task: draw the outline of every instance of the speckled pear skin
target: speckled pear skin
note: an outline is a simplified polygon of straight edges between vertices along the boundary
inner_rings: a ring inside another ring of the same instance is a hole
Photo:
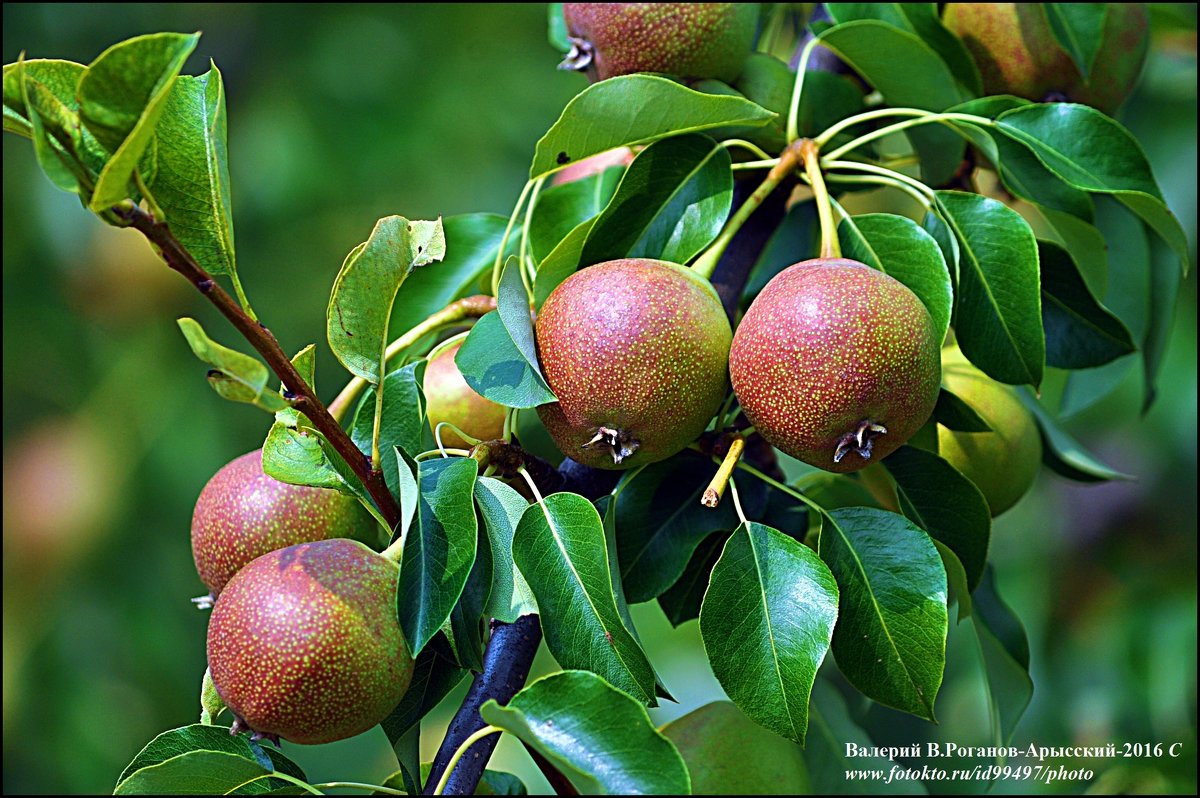
[[[689,78],[713,78],[730,83],[737,78],[753,43],[761,4],[753,3],[567,3],[562,7],[569,35],[588,41],[594,49],[594,60],[588,71],[593,80],[641,72],[659,72]]]
[[[560,401],[537,408],[539,416],[562,452],[584,465],[605,469],[626,468],[667,458],[683,449],[703,431],[727,395],[727,361],[732,332],[717,294],[706,279],[677,264],[649,259],[620,259],[590,266],[575,273],[554,290],[538,313],[535,329],[542,372]],[[601,427],[625,431],[638,443],[635,452],[615,464],[611,449],[601,445],[586,446]]]
[[[431,430],[436,431],[437,425],[443,422],[451,423],[473,437],[483,441],[498,439],[502,436],[507,408],[481,396],[468,385],[454,361],[461,344],[456,344],[437,353],[426,365],[423,383],[427,418]],[[443,427],[440,436],[442,444],[447,447],[470,448],[471,444],[448,427]]]
[[[729,359],[733,389],[749,421],[770,443],[790,455],[824,470],[843,473],[855,471],[883,458],[906,442],[930,417],[938,396],[940,375],[939,345],[932,320],[920,299],[898,280],[857,261],[837,258],[815,259],[790,266],[771,280],[751,305],[735,333]],[[838,463],[833,460],[841,439],[866,419],[888,430],[874,439],[869,460],[851,448]]]
[[[980,69],[985,95],[1010,94],[1039,102],[1054,96],[1094,106],[1111,115],[1129,95],[1140,73],[1148,52],[1148,13],[1144,3],[1109,3],[1101,44],[1088,81],[1084,80],[1071,58],[1057,42],[1042,3],[949,3],[944,10],[944,22],[948,28],[962,38]]]
[[[380,537],[378,523],[356,499],[333,490],[290,485],[263,474],[261,448],[236,458],[218,471],[204,487],[195,507],[191,530],[192,549],[198,573],[214,595],[218,595],[231,578],[245,565],[263,554],[299,543],[342,537],[375,543]]]
[[[364,732],[383,720],[402,698],[410,683],[414,664],[398,622],[396,610],[399,566],[355,541],[336,539],[296,545],[266,554],[239,571],[218,598],[210,620],[207,641],[208,661],[217,693],[252,730],[302,744],[319,744],[344,739]]]

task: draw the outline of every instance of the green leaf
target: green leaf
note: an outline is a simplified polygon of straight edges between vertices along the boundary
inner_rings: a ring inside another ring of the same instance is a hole
[[[501,481],[488,477],[481,477],[475,485],[475,502],[489,539],[493,562],[491,590],[484,610],[487,615],[503,622],[513,623],[519,616],[538,613],[536,601],[530,588],[512,560],[512,539],[521,516],[530,504],[518,492]]]
[[[731,502],[723,502],[716,508],[706,508],[699,502],[716,468],[709,458],[693,452],[683,452],[676,456],[627,474],[614,492],[616,539],[623,585],[628,598],[635,603],[647,601],[663,593],[679,579],[697,547],[714,532],[733,530],[739,523]]]
[[[198,359],[214,367],[208,374],[209,383],[219,395],[229,400],[253,404],[269,412],[277,412],[290,406],[277,392],[268,388],[270,373],[267,367],[256,359],[216,343],[208,337],[198,322],[185,316],[177,322],[192,351]]]
[[[969,98],[941,56],[915,35],[877,20],[854,20],[834,26],[820,35],[820,40],[884,96],[888,105],[942,111]],[[905,132],[920,158],[923,180],[930,185],[940,185],[951,178],[960,165],[966,145],[953,130],[942,126],[921,126]]]
[[[723,550],[729,534],[722,532],[716,532],[704,539],[697,547],[682,574],[671,587],[660,595],[657,600],[666,617],[671,624],[676,627],[688,621],[699,617],[704,595],[708,587],[711,573]]]
[[[116,791],[121,792],[122,783],[142,769],[155,766],[187,753],[200,750],[230,754],[243,758],[266,770],[276,770],[302,780],[307,778],[299,767],[275,748],[261,746],[244,735],[231,735],[228,727],[199,724],[195,724],[174,729],[158,735],[140,751],[118,777]],[[264,792],[270,787],[265,787],[259,792]],[[276,781],[276,786],[281,786],[281,782]]]
[[[826,515],[821,532],[821,554],[837,580],[841,597],[838,623],[831,644],[839,669],[857,689],[880,703],[933,721],[935,696],[942,682],[948,624],[946,576],[941,558],[928,535],[903,516],[871,508],[843,508]]]
[[[879,780],[854,780],[845,778],[849,770],[868,769],[889,773],[895,762],[881,756],[847,757],[848,745],[852,743],[860,748],[873,749],[877,747],[864,730],[853,722],[840,693],[826,680],[818,680],[814,687],[810,711],[811,729],[805,752],[814,795],[855,794],[927,794],[921,781],[914,779],[895,779],[886,784]]]
[[[449,632],[447,636],[457,654],[458,663],[475,672],[482,673],[484,641],[483,634],[484,609],[489,599],[492,581],[493,563],[489,537],[486,530],[477,530],[477,547],[475,559],[461,594],[450,615],[448,626]]]
[[[400,738],[412,729],[454,689],[469,672],[448,661],[434,651],[432,647],[428,647],[417,656],[410,686],[401,701],[381,724],[390,742],[395,746]]]
[[[834,124],[863,110],[863,94],[855,82],[842,75],[811,70],[806,73],[797,122],[798,133],[804,137],[814,137]],[[831,142],[831,147],[849,140],[848,134],[842,133]]]
[[[234,754],[208,750],[198,750],[186,753],[136,771],[118,785],[114,791],[115,795],[195,795],[260,794],[282,787],[290,787],[291,782],[269,777],[273,771],[256,762]]]
[[[976,95],[983,94],[981,75],[970,52],[959,38],[948,30],[943,24],[937,13],[937,5],[929,3],[830,3],[825,5],[834,21],[841,23],[858,19],[876,19],[915,35],[939,55],[965,90]]]
[[[700,613],[700,630],[713,672],[729,697],[754,721],[785,737],[803,743],[808,726],[808,702],[816,672],[827,653],[838,613],[838,588],[828,568],[812,550],[780,532],[760,523],[743,524],[728,541],[714,569]]]
[[[581,794],[631,795],[636,794],[692,794],[686,765],[673,745],[654,728],[643,706],[593,674],[581,671],[567,671],[549,675],[523,688],[505,707],[490,699],[480,709],[481,716],[488,723],[508,731],[549,760],[561,772],[569,778]]]
[[[617,606],[604,529],[596,508],[583,497],[572,493],[557,493],[526,509],[513,536],[513,558],[536,598],[547,646],[561,667],[589,670],[605,678],[609,683],[646,703],[654,705],[655,674],[640,645],[624,625]]]
[[[772,120],[776,115],[745,99],[705,94],[694,91],[666,78],[645,74],[619,76],[593,84],[569,101],[560,117],[538,143],[530,173],[533,180],[570,164],[616,147],[650,143],[659,139],[690,132],[698,132],[731,125],[760,126]]]
[[[441,221],[411,221],[399,216],[387,216],[378,221],[369,239],[350,253],[336,278],[327,311],[327,334],[331,348],[338,359],[350,372],[374,385],[379,385],[386,367],[385,351],[388,341],[388,323],[397,293],[413,268],[441,260],[447,250]]]
[[[973,483],[937,454],[910,446],[904,446],[881,461],[896,482],[902,510],[906,516],[954,552],[962,564],[971,591],[978,585],[986,565],[991,532],[991,514],[985,498]]]
[[[994,379],[1011,384],[1040,385],[1045,359],[1045,343],[1042,325],[1036,241],[1031,229],[1021,216],[998,201],[973,194],[953,191],[937,191],[936,198],[938,210],[960,244],[961,261],[955,322],[955,332],[960,347],[969,360]]]
[[[615,166],[596,174],[547,189],[538,195],[530,225],[529,248],[536,262],[541,263],[575,227],[599,214],[611,199],[625,171],[625,167]]]
[[[1132,480],[1134,477],[1112,469],[1101,462],[1061,427],[1045,408],[1034,397],[1023,391],[1018,391],[1018,395],[1037,421],[1042,440],[1043,463],[1058,474],[1072,480],[1082,482],[1097,482],[1113,480]]]
[[[26,95],[21,86],[20,71],[24,71],[26,80],[34,80],[52,94],[60,104],[73,112],[79,111],[76,91],[79,80],[86,70],[85,66],[74,62],[56,59],[24,59],[3,66],[3,110],[4,130],[32,139],[33,132],[26,103]]]
[[[1089,106],[1063,103],[1029,105],[1006,112],[997,119],[998,128],[1030,148],[1042,163],[1068,183],[1082,190],[1110,194],[1145,221],[1171,248],[1179,259],[1185,275],[1188,267],[1189,248],[1186,235],[1178,220],[1166,206],[1147,160],[1136,139],[1120,124]]]
[[[1181,282],[1180,274],[1171,267],[1169,255],[1157,242],[1152,242],[1151,250],[1149,321],[1143,345],[1146,392],[1142,408],[1143,413],[1149,410],[1157,395],[1156,380],[1164,361],[1175,315],[1176,300]]]
[[[585,243],[597,219],[593,218],[581,222],[562,239],[538,266],[534,284],[534,297],[536,305],[539,309],[555,288],[577,270]]]
[[[81,148],[78,115],[70,106],[59,99],[55,92],[28,75],[24,60],[5,70],[6,95],[16,94],[14,103],[27,118],[25,132],[32,139],[36,158],[44,173],[57,188],[73,193],[86,195],[92,181],[78,154]]]
[[[201,714],[200,712],[200,722],[204,725],[215,725],[215,720],[226,708],[224,701],[217,692],[211,675],[211,671],[207,666],[202,681],[200,696]]]
[[[837,228],[845,256],[860,261],[893,277],[912,290],[925,305],[933,321],[936,340],[940,342],[945,338],[950,322],[953,298],[950,274],[938,245],[932,236],[910,219],[886,213],[872,213],[845,218]]]
[[[589,232],[580,260],[582,266],[625,257],[650,258],[685,264],[702,251],[721,231],[732,204],[732,175],[728,151],[705,135],[683,135],[655,142],[638,154],[626,171],[614,195]]]
[[[1054,36],[1064,51],[1068,53],[1085,82],[1089,80],[1092,68],[1104,38],[1104,31],[1107,15],[1107,3],[1045,3],[1044,7]]]
[[[478,472],[478,462],[470,458],[435,458],[420,463],[417,523],[408,530],[403,549],[398,596],[398,609],[401,627],[413,653],[418,655],[448,619],[464,588],[476,557],[477,541],[477,524],[473,506],[473,491]]]
[[[1047,362],[1051,366],[1070,369],[1082,369],[1102,365],[1136,350],[1129,332],[1121,322],[1095,299],[1067,251],[1058,245],[1040,240],[1039,245],[1043,322],[1046,334]]]
[[[480,276],[492,268],[508,219],[494,214],[479,213],[445,217],[442,222],[446,243],[445,258],[434,268],[415,269],[404,283],[400,299],[393,308],[390,329],[400,332],[406,332],[457,298],[482,292],[478,286]],[[513,248],[518,237],[510,238],[509,249]]]
[[[941,388],[933,414],[934,419],[940,424],[952,430],[966,432],[988,432],[993,430],[988,424],[970,405],[948,390]]]
[[[167,105],[168,95],[187,58],[197,45],[200,34],[159,33],[136,37],[110,47],[94,61],[80,79],[77,90],[81,120],[111,157],[100,172],[89,206],[93,211],[101,211],[131,196],[130,183],[141,158],[154,139],[158,122]]]
[[[997,745],[1007,745],[1012,738],[1015,728],[1030,702],[1034,687],[1029,672],[1029,649],[1027,636],[1019,619],[1003,601],[996,590],[993,571],[989,568],[980,586],[974,594],[975,613],[972,618],[981,649],[985,672],[994,737]]]
[[[810,792],[808,775],[801,748],[792,742],[765,730],[754,723],[733,704],[727,701],[714,701],[670,722],[660,732],[674,744],[686,763],[691,778],[693,794],[700,795],[804,795]]]
[[[816,256],[817,243],[819,239],[818,220],[814,201],[796,203],[791,207],[771,235],[751,270],[741,297],[742,309],[748,308],[750,303],[773,277],[787,267]]]
[[[568,37],[568,33],[563,12],[563,3],[548,3],[547,7],[548,21],[548,41],[557,50],[565,54],[570,51],[571,47]]]
[[[384,378],[383,405],[380,422],[380,451],[386,451],[393,446],[398,446],[409,452],[420,452],[423,448],[426,426],[423,397],[417,372],[424,362],[414,362],[391,372]],[[351,439],[362,452],[371,452],[376,398],[375,388],[369,388],[358,407],[351,429]]]
[[[455,357],[455,362],[467,383],[478,393],[495,402],[511,407],[530,408],[556,400],[540,371],[528,298],[520,277],[520,262],[511,258],[502,273],[497,300],[497,310],[486,315],[475,324]]]
[[[180,76],[168,95],[158,127],[157,171],[152,186],[155,200],[166,214],[172,233],[210,274],[236,274],[236,267],[227,143],[227,122],[224,88],[220,71],[213,65],[208,73],[200,77]]]
[[[1105,237],[1095,225],[1067,213],[1063,213],[1047,207],[1038,207],[1049,228],[1046,233],[1066,250],[1078,269],[1081,276],[1094,296],[1104,296],[1109,282],[1109,253]]]

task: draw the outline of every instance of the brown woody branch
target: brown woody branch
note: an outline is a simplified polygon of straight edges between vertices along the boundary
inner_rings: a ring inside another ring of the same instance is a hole
[[[137,206],[130,204],[113,208],[113,214],[140,232],[157,247],[168,266],[181,274],[224,315],[266,361],[292,397],[293,406],[308,418],[362,482],[390,527],[394,529],[400,522],[400,509],[384,483],[382,471],[372,468],[369,459],[357,447],[298,372],[270,330],[249,316],[242,308],[193,257],[171,232],[167,223],[159,220]]]

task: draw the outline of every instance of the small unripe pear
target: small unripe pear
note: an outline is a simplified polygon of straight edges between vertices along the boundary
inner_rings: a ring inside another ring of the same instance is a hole
[[[242,567],[263,554],[299,543],[336,538],[349,538],[372,543],[378,542],[380,535],[379,524],[356,499],[330,489],[291,485],[276,480],[263,472],[262,453],[261,448],[237,458],[219,470],[204,487],[197,501],[192,519],[191,538],[194,558],[199,575],[215,597]]]
[[[748,419],[769,442],[789,455],[830,472],[852,472],[886,456],[904,443],[929,419],[939,394],[939,340],[926,307],[910,289],[890,276],[851,259],[819,258],[792,265],[774,277],[753,302],[736,331],[730,355],[730,372],[733,388]]]
[[[427,362],[422,388],[426,401],[426,412],[430,427],[437,435],[437,424],[449,422],[467,434],[482,441],[493,440],[502,437],[506,411],[505,407],[487,399],[476,392],[467,384],[453,359],[462,344],[456,344],[439,352]],[[449,447],[469,448],[472,444],[462,438],[450,427],[442,427],[440,434],[442,445]]]
[[[994,517],[1011,508],[1030,489],[1040,469],[1042,452],[1040,435],[1033,418],[1012,387],[995,382],[969,363],[957,347],[948,347],[942,352],[943,384],[979,414],[993,431],[975,433],[955,431],[942,426],[938,427],[939,454],[973,482],[985,496]]]
[[[692,79],[709,78],[730,82],[737,78],[754,39],[760,8],[757,3],[565,3],[563,12],[569,36],[574,48],[559,68],[586,71],[593,81],[640,72],[659,72]]]
[[[980,69],[985,95],[1009,94],[1039,102],[1055,98],[1092,105],[1109,114],[1113,113],[1129,95],[1140,73],[1148,51],[1148,16],[1145,3],[1106,3],[1106,15],[1101,42],[1088,79],[1084,79],[1071,57],[1058,43],[1043,3],[951,3],[946,5],[943,18],[946,26],[963,40]]]
[[[634,258],[603,262],[578,271],[555,289],[543,305],[536,321],[537,348],[543,373],[558,402],[538,407],[539,416],[562,452],[582,464],[599,468],[625,468],[664,459],[683,449],[703,431],[727,394],[726,367],[732,331],[712,284],[688,268],[664,261]]]
[[[236,574],[219,596],[211,616],[207,640],[208,661],[216,691],[249,730],[303,744],[327,743],[357,735],[382,721],[401,700],[411,680],[414,663],[397,620],[398,565],[356,541],[337,539],[295,545],[259,557]]]

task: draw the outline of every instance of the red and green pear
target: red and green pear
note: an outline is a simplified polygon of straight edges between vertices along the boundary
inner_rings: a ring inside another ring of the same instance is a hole
[[[535,328],[541,369],[558,402],[538,407],[539,416],[562,452],[582,464],[600,468],[626,468],[667,458],[683,449],[702,433],[726,396],[728,386],[726,373],[731,331],[719,298],[709,282],[688,268],[664,261],[632,258],[599,263],[576,272],[553,291],[539,312]]]
[[[484,441],[502,438],[507,409],[504,406],[488,400],[473,390],[464,379],[454,360],[461,344],[455,344],[437,353],[427,363],[422,387],[426,402],[426,412],[430,428],[437,434],[437,424],[448,422],[474,438]],[[472,444],[461,437],[450,427],[442,427],[439,438],[446,447],[470,448]]]
[[[773,446],[809,464],[833,472],[854,472],[890,454],[916,433],[931,415],[940,389],[939,339],[926,307],[910,289],[889,275],[856,261],[839,258],[819,258],[792,265],[774,277],[754,300],[736,331],[730,354],[732,387],[749,421]]]
[[[207,641],[208,661],[216,691],[238,718],[238,727],[301,744],[327,743],[360,734],[382,721],[405,695],[415,666],[397,619],[398,565],[356,541],[335,539],[297,545],[264,554],[239,571],[219,595],[210,620]]]
[[[330,489],[291,485],[278,481],[263,473],[261,448],[236,458],[218,471],[203,488],[194,509],[191,531],[192,550],[199,575],[215,597],[241,568],[259,556],[294,544],[336,538],[349,538],[371,543],[380,541],[379,524],[357,499]]]

